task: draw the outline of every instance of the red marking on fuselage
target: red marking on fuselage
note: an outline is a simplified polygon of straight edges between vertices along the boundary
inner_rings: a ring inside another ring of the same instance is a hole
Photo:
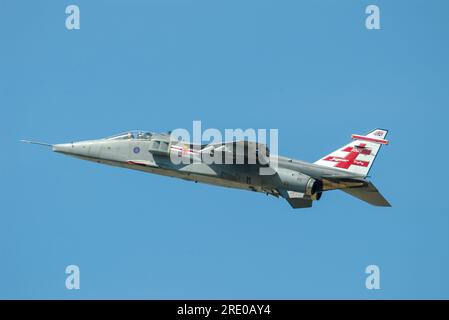
[[[146,164],[144,163],[142,163],[134,161],[127,161],[128,164],[142,166],[146,166]]]
[[[192,154],[201,152],[199,150],[195,150],[187,148],[185,148],[178,146],[171,146],[171,149],[175,151],[180,152],[183,154]]]

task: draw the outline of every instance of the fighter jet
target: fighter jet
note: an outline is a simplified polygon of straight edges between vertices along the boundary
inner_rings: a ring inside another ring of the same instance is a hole
[[[312,203],[321,199],[324,192],[338,189],[372,205],[390,207],[389,203],[367,178],[370,170],[381,146],[389,143],[385,138],[389,131],[382,129],[376,129],[365,135],[353,134],[351,142],[312,163],[276,155],[270,155],[270,151],[265,144],[245,140],[208,144],[194,144],[174,138],[170,133],[156,133],[140,131],[131,131],[100,139],[58,144],[53,144],[24,140],[22,142],[49,146],[55,152],[99,163],[184,179],[192,181],[233,188],[244,189],[284,198],[294,208],[312,208]]]

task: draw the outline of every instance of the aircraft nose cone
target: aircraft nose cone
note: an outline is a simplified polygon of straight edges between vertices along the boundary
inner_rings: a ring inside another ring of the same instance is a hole
[[[65,154],[69,155],[80,156],[87,156],[89,155],[90,145],[92,145],[88,142],[75,142],[73,143],[66,143],[53,145],[53,151],[56,152]]]
[[[57,144],[53,145],[52,149],[54,152],[67,153],[73,153],[74,149],[74,147],[73,143],[66,143],[62,144]]]

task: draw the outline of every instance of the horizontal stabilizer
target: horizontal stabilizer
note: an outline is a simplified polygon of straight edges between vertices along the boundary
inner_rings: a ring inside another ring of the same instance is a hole
[[[380,193],[374,185],[369,181],[368,184],[364,186],[360,187],[349,188],[341,189],[343,191],[361,200],[373,205],[378,206],[391,207],[391,205]]]

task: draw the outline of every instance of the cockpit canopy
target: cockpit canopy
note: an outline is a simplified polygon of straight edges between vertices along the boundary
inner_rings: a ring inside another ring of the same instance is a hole
[[[134,131],[130,131],[121,133],[111,136],[104,138],[107,140],[128,140],[135,139],[146,140],[150,140],[154,133],[137,130],[132,130]]]

